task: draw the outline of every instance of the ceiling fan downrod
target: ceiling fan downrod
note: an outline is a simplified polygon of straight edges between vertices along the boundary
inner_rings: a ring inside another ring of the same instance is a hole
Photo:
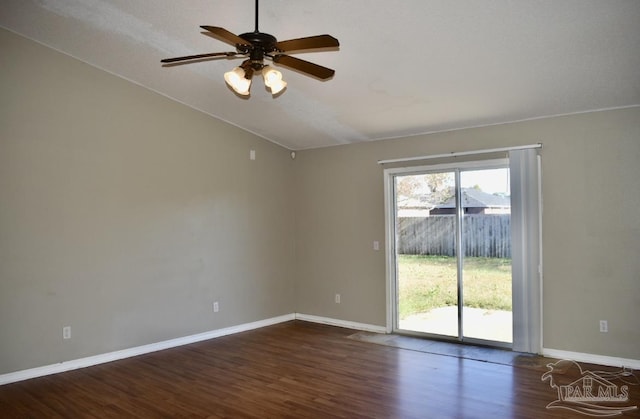
[[[258,8],[259,0],[255,0],[255,31],[253,31],[257,33],[259,32],[259,28],[258,21],[259,23],[258,14]]]

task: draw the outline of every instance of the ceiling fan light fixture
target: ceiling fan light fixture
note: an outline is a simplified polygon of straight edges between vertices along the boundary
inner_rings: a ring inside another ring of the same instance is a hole
[[[246,78],[244,69],[240,67],[235,67],[234,69],[228,72],[224,73],[224,78],[226,83],[237,93],[241,95],[245,96],[249,95],[249,91],[251,84],[251,80]]]
[[[272,96],[279,93],[287,86],[286,82],[282,80],[282,73],[268,66],[265,66],[262,71],[263,76],[265,85],[271,89]]]
[[[216,38],[235,47],[235,51],[209,53],[162,59],[161,62],[172,66],[180,64],[222,58],[231,58],[244,57],[245,61],[239,66],[228,72],[224,73],[224,78],[229,87],[238,95],[249,96],[252,76],[256,72],[262,71],[266,87],[270,89],[273,96],[279,95],[286,87],[287,83],[282,80],[282,73],[263,64],[266,57],[275,63],[292,69],[320,80],[328,80],[334,76],[335,71],[317,64],[294,57],[287,54],[315,50],[336,49],[341,45],[337,39],[327,34],[278,41],[273,35],[259,31],[258,24],[258,6],[259,0],[255,0],[255,28],[253,32],[248,32],[237,35],[221,27],[205,25],[199,26]]]

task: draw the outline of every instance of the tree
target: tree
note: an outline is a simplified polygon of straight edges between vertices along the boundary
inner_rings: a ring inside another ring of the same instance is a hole
[[[396,184],[396,193],[405,197],[425,200],[432,204],[439,204],[445,202],[454,195],[454,179],[452,173],[430,173],[419,175],[410,175],[399,177]]]
[[[418,194],[417,192],[421,187],[421,183],[420,176],[403,176],[398,178],[396,186],[396,193],[403,196],[408,197],[414,197]]]
[[[446,173],[435,173],[424,175],[426,177],[425,181],[429,189],[430,197],[430,202],[437,204],[441,204],[452,198],[455,194],[454,177],[452,172]]]

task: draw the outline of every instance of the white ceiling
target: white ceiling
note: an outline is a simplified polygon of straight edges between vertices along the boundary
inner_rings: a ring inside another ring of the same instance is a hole
[[[241,60],[217,60],[165,68],[159,63],[162,58],[234,49],[227,44],[201,33],[200,25],[221,26],[236,34],[254,30],[254,0],[1,0],[0,25],[15,32],[294,150],[366,141],[595,110],[640,105],[640,0],[320,0],[263,0],[260,4],[260,29],[281,40],[328,33],[340,40],[340,51],[301,53],[294,56],[337,70],[334,78],[324,82],[281,68],[289,87],[279,98],[272,98],[259,77],[254,79],[250,100],[240,98],[227,88],[221,76]]]

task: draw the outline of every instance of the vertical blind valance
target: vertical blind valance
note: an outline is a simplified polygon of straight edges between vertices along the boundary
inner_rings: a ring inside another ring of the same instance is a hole
[[[437,159],[441,159],[449,157],[456,157],[478,155],[505,152],[511,152],[523,150],[533,150],[543,148],[541,143],[527,145],[495,148],[489,149],[465,151],[419,156],[383,160],[379,160],[378,163],[382,165],[396,163],[427,160]]]

